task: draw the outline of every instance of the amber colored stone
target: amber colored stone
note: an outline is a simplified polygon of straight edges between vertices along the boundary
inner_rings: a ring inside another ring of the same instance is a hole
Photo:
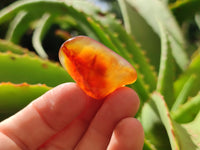
[[[61,63],[71,76],[83,90],[87,94],[92,97],[96,99],[102,99],[112,92],[118,88],[131,83],[135,82],[137,78],[137,74],[135,70],[130,63],[129,63],[123,58],[105,46],[98,42],[86,36],[78,36],[64,42],[60,49],[59,54],[59,58]]]

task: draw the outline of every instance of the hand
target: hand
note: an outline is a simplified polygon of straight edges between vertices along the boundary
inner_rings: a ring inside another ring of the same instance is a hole
[[[106,150],[142,150],[144,139],[144,135],[142,127],[139,121],[132,117],[135,115],[139,107],[139,99],[136,93],[131,88],[123,87],[118,89],[103,100],[95,100],[89,97],[74,83],[67,83],[58,86],[37,99],[15,115],[0,123],[0,150],[45,150]]]

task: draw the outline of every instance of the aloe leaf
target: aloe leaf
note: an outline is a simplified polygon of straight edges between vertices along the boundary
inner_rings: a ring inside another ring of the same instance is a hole
[[[164,29],[163,25],[160,22],[161,36],[161,45],[162,43],[161,51],[160,66],[158,79],[157,86],[157,91],[161,93],[163,95],[166,102],[170,109],[174,101],[173,88],[174,71],[173,58],[171,52],[172,51],[171,44],[169,40],[168,32]]]
[[[168,138],[166,129],[161,120],[159,112],[157,107],[153,99],[150,99],[149,101],[145,103],[142,109],[141,116],[140,115],[140,120],[143,126],[145,134],[145,138],[149,139],[151,143],[155,146],[155,148],[159,150],[164,149],[171,149],[169,138]],[[166,113],[165,109],[161,111],[163,111]],[[170,124],[169,128],[171,126]]]
[[[186,133],[188,132],[184,132],[180,126],[172,120],[168,109],[166,106],[166,104],[162,96],[158,93],[154,93],[152,96],[153,101],[154,100],[158,113],[160,116],[160,118],[167,131],[169,138],[172,150],[177,150],[179,149],[184,150],[193,149],[197,146],[190,140],[190,136]]]
[[[80,18],[76,19],[77,23],[82,25],[82,27],[85,31],[85,32],[89,34],[91,33],[93,34],[88,26],[88,24],[84,17],[86,17],[85,15],[81,14],[83,12],[78,12],[80,11],[74,9],[71,5],[68,4],[71,3],[66,1],[48,0],[28,0],[30,1],[25,0],[21,0],[14,3],[13,3],[7,7],[0,11],[0,24],[11,19],[20,11],[27,11],[28,15],[30,15],[36,19],[38,19],[45,13],[50,14],[54,17],[66,16],[68,15],[72,17],[73,18],[79,17]]]
[[[187,99],[188,98],[188,94],[189,94],[192,89],[193,91],[193,86],[195,83],[195,81],[197,77],[195,75],[191,75],[191,77],[187,80],[179,94],[173,105],[171,109],[172,112],[177,110],[179,106],[183,104]]]
[[[169,33],[171,40],[172,49],[172,53],[175,59],[175,60],[181,69],[184,70],[186,69],[188,62],[188,57],[185,51],[184,47],[185,41],[182,34],[180,29],[175,19],[168,8],[162,1],[158,0],[136,0],[132,1],[130,0],[126,0],[128,4],[132,6],[133,8],[137,10],[139,14],[143,17],[156,33],[161,36],[160,34],[158,21],[160,21],[164,26]]]
[[[11,42],[1,39],[0,40],[0,52],[7,52],[9,51],[13,53],[21,55],[26,54],[28,54],[30,56],[37,56],[32,52],[31,52],[27,49],[26,49],[14,44]]]
[[[192,137],[188,132],[186,128],[185,129],[184,125],[179,124],[175,122],[173,122],[174,127],[176,132],[175,132],[177,139],[178,137],[180,148],[182,150],[199,150],[199,148],[192,138],[190,137]]]
[[[134,8],[126,2],[128,1],[120,0],[118,0],[120,8],[122,12],[124,22],[126,30],[129,34],[133,35],[137,42],[138,41],[140,44],[142,49],[144,49],[147,54],[148,58],[150,58],[150,60],[151,64],[155,66],[157,71],[159,67],[160,49],[160,40],[158,36],[153,30],[147,23],[142,16],[138,13],[136,9],[132,9]]]
[[[162,0],[167,6],[170,0]]]
[[[157,150],[154,145],[150,142],[151,141],[145,138],[144,141],[144,143],[143,150]]]
[[[51,15],[47,13],[45,14],[44,14],[38,23],[38,25],[35,30],[33,34],[32,40],[33,46],[38,54],[39,54],[40,57],[44,58],[48,58],[48,56],[44,49],[43,48],[42,44],[42,40],[45,34],[48,30],[51,24]]]
[[[191,122],[187,124],[184,124],[182,125],[183,129],[187,130],[187,132],[190,136],[190,137],[189,141],[191,139],[196,146],[190,147],[188,146],[189,149],[193,149],[198,150],[200,149],[200,130],[199,126],[200,122],[200,112],[199,112],[194,121]],[[185,141],[185,142],[189,143],[186,141]],[[183,137],[182,134],[181,136]]]
[[[173,16],[167,6],[163,4],[164,3],[158,0],[136,0],[132,1],[130,0],[126,0],[128,4],[132,6],[134,8],[144,17],[147,22],[159,36],[160,32],[159,29],[159,25],[157,22],[158,19],[164,26],[165,24],[165,27],[168,31],[170,28],[171,32],[169,33],[172,33],[175,38],[176,39],[182,43],[184,43],[183,37],[179,27],[178,26]],[[148,1],[148,6],[147,4]],[[160,13],[161,12],[163,13]]]
[[[32,18],[28,17],[27,12],[23,11],[21,11],[21,13],[20,11],[12,21],[10,24],[9,28],[6,35],[6,39],[14,43],[19,43],[19,41],[21,37],[25,32],[28,28],[29,26],[29,22],[31,19]]]
[[[117,53],[120,54],[120,52],[121,52],[122,56],[124,54],[123,51],[118,51],[120,50],[113,44],[113,43],[107,33],[106,35],[102,29],[102,27],[98,24],[91,18],[87,18],[88,22],[91,26],[92,28],[95,32],[100,42],[104,43],[105,45]]]
[[[38,85],[30,85],[26,83],[19,84],[15,84],[8,82],[7,83],[3,82],[5,83],[0,83],[0,121],[12,115],[18,111],[23,108],[32,101],[43,94],[47,91],[51,89],[52,88],[45,86],[47,85],[36,84]]]
[[[177,1],[171,4],[170,3],[170,8],[173,13],[176,17],[179,22],[182,23],[184,20],[194,18],[192,17],[196,14],[195,13],[200,11],[200,1],[198,0],[180,0],[182,1]]]
[[[32,85],[26,84],[28,83],[15,84],[8,82],[4,82],[0,83],[0,113],[12,113],[17,111],[21,109],[33,100],[35,99],[47,91],[51,89],[51,88],[45,85],[40,84]]]
[[[177,97],[180,93],[185,84],[189,79],[190,77],[194,75],[195,77],[196,75],[196,77],[193,82],[192,88],[187,94],[187,96],[191,96],[192,97],[196,95],[200,89],[200,77],[199,79],[200,73],[200,55],[198,52],[192,59],[192,60],[187,70],[182,74],[181,75],[175,82],[174,85],[175,95],[176,99]]]
[[[198,27],[200,30],[200,13],[197,13],[195,16],[195,20]]]
[[[199,127],[200,119],[200,112],[195,119],[195,120],[189,123],[185,124],[180,124],[173,122],[175,123],[173,123],[176,130],[176,136],[178,137],[181,149],[186,150],[190,149],[193,150],[199,150],[200,148],[200,144],[199,146],[200,140],[200,131]]]
[[[168,108],[167,106],[166,108],[166,104],[162,96],[158,93],[153,93],[152,97],[154,104],[155,102],[156,108],[157,110],[161,120],[168,134],[172,150],[176,150],[181,148],[179,147],[178,143],[178,140],[175,135],[174,136],[175,131],[172,120],[171,119],[170,114]]]
[[[194,150],[198,150],[198,144],[197,140],[199,140],[199,136],[197,136],[200,130],[199,129],[199,125],[198,127],[197,122],[189,124],[190,125],[194,126],[195,128],[188,127],[188,126],[183,124],[183,125],[177,123],[173,120],[171,118],[169,111],[165,102],[163,98],[160,94],[156,92],[152,94],[152,101],[151,101],[147,104],[148,108],[147,106],[143,111],[144,111],[141,117],[143,122],[141,123],[145,123],[144,130],[145,128],[150,129],[153,127],[155,127],[158,133],[163,134],[159,131],[159,124],[161,121],[166,130],[168,135],[172,150],[186,150],[190,149]],[[197,134],[195,135],[189,133],[195,130]],[[156,140],[159,138],[159,143],[162,138],[163,135],[160,135]],[[163,147],[162,149],[171,149],[169,148]],[[154,122],[153,126],[150,120]],[[194,140],[195,136],[197,137],[196,140],[195,138]],[[150,121],[146,121],[146,119],[148,120]]]
[[[18,12],[22,11],[26,11],[27,13],[31,13],[31,16],[35,18],[40,18],[41,16],[42,13],[43,15],[45,11],[47,13],[53,11],[55,15],[58,14],[65,14],[67,13],[66,8],[65,2],[64,1],[50,0],[27,0],[21,0],[13,3],[5,8],[1,10],[0,15],[0,24],[13,18]],[[44,9],[41,9],[42,8]]]
[[[200,109],[199,110],[200,106],[200,93],[198,93],[197,96],[194,97],[189,99],[188,101],[179,107],[176,111],[172,112],[171,113],[172,116],[174,120],[180,123],[186,123],[191,121],[194,120],[195,116],[196,116]]]
[[[38,83],[45,84],[52,87],[65,82],[73,81],[72,79],[66,71],[56,63],[53,63],[47,60],[43,60],[38,57],[33,57],[26,55],[18,55],[10,53],[0,53],[0,71],[1,69],[0,78],[0,82],[6,82],[21,83],[26,82],[30,84],[36,84]]]

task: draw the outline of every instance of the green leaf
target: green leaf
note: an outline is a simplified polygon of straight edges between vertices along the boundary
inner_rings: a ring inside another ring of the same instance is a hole
[[[166,130],[169,137],[170,142],[172,150],[176,150],[181,148],[179,146],[178,144],[178,140],[174,134],[175,131],[172,120],[171,119],[169,111],[165,102],[162,96],[158,93],[153,93],[152,98],[153,101],[155,105],[160,118]]]
[[[159,112],[154,99],[150,99],[149,101],[145,103],[142,109],[141,116],[140,115],[140,120],[143,126],[145,134],[145,137],[150,140],[150,141],[155,147],[155,148],[159,150],[164,149],[171,149],[169,138],[168,138],[166,129],[161,120]],[[167,114],[166,109],[163,110],[163,112]],[[170,124],[169,127],[171,126]],[[175,139],[174,141],[176,141]]]
[[[37,56],[32,52],[31,52],[27,49],[26,49],[14,44],[11,42],[1,39],[0,40],[0,52],[6,52],[11,51],[13,53],[21,55],[26,54],[28,54],[30,56]]]
[[[170,7],[171,10],[176,17],[179,22],[182,23],[183,23],[184,20],[188,19],[192,19],[196,12],[200,11],[200,1],[198,0],[177,0],[177,1],[171,4]]]
[[[155,146],[149,141],[151,140],[147,140],[145,137],[144,142],[143,150],[156,150]]]
[[[184,48],[185,42],[179,26],[168,8],[162,1],[158,0],[136,0],[132,1],[130,0],[126,0],[128,4],[138,11],[138,12],[146,21],[159,36],[161,37],[161,35],[159,29],[159,25],[158,21],[162,23],[168,32],[169,32],[172,49],[172,53],[177,63],[182,70],[186,70],[185,69],[188,63],[188,57],[186,53]]]
[[[27,105],[33,100],[45,93],[47,91],[51,89],[52,88],[45,86],[47,85],[36,84],[38,85],[30,85],[26,83],[18,84],[13,84],[8,82],[6,83],[0,83],[0,120],[2,120],[15,113]]]
[[[172,116],[174,120],[180,123],[186,123],[192,121],[193,121],[200,109],[199,110],[200,106],[200,93],[198,93],[197,96],[194,97],[189,99],[188,101],[179,107],[176,111],[172,112],[171,113]]]
[[[33,34],[32,40],[33,46],[38,54],[39,54],[40,57],[44,58],[48,58],[48,56],[44,49],[43,48],[42,44],[42,40],[45,34],[48,30],[50,28],[51,22],[51,15],[47,13],[45,13],[39,21],[37,26]]]
[[[176,99],[180,93],[182,90],[182,89],[187,81],[189,81],[189,78],[192,76],[196,76],[196,78],[194,80],[192,85],[190,86],[192,87],[190,91],[187,94],[187,96],[191,96],[192,97],[196,95],[200,89],[200,77],[199,79],[200,73],[200,55],[198,52],[192,59],[192,60],[187,70],[182,74],[181,75],[175,82],[174,85],[175,95]]]
[[[195,20],[198,27],[200,30],[200,13],[197,13],[195,16]]]
[[[34,85],[30,85],[26,83],[19,84],[15,84],[8,82],[3,82],[1,83],[0,84],[0,107],[1,113],[6,113],[15,112],[21,109],[33,100],[35,99],[47,91],[51,89],[51,88],[41,84]]]
[[[188,132],[184,127],[184,126],[175,122],[173,122],[174,127],[176,132],[175,132],[177,139],[178,137],[180,148],[182,150],[199,150],[199,148],[192,139],[190,134]]]
[[[112,50],[119,54],[124,55],[125,52],[119,50],[116,46],[112,41],[107,33],[104,33],[103,26],[102,28],[101,24],[98,24],[95,20],[91,18],[87,18],[87,20],[89,24],[95,33],[98,38],[98,40],[102,43],[103,43]]]
[[[191,122],[187,124],[183,124],[183,128],[185,128],[190,136],[191,138],[189,140],[191,139],[196,146],[191,147],[189,148],[192,149],[194,147],[195,150],[200,150],[200,130],[199,126],[200,122],[200,112],[199,112],[194,121]],[[187,140],[186,142],[188,143]]]
[[[65,70],[56,63],[51,62],[47,60],[43,60],[38,57],[31,57],[27,55],[18,55],[10,53],[0,53],[0,71],[1,69],[0,78],[0,82],[6,82],[21,83],[26,82],[30,84],[39,84],[37,83],[45,84],[52,87],[62,83],[67,82],[73,81],[72,79]]]
[[[127,2],[127,1],[122,0],[118,0],[120,8],[122,12],[124,22],[126,30],[129,34],[133,35],[137,42],[138,41],[140,44],[142,49],[144,49],[147,54],[148,58],[150,59],[150,63],[154,66],[156,67],[156,71],[157,71],[159,67],[160,49],[160,40],[158,36],[153,30],[147,23],[144,19],[137,11],[137,10],[132,7]]]
[[[27,16],[27,12],[23,11],[20,11],[12,21],[13,22],[11,22],[6,35],[6,39],[14,43],[19,43],[20,39],[27,29],[28,29],[29,26],[29,22],[32,18],[33,20],[33,18]]]
[[[28,13],[32,12],[31,13],[31,17],[36,18],[40,18],[42,13],[43,15],[45,11],[46,13],[50,12],[54,12],[55,15],[62,14],[63,14],[67,13],[66,8],[65,2],[64,1],[50,0],[19,0],[21,1],[17,1],[11,4],[0,11],[0,24],[11,19],[16,16],[17,13],[21,11],[25,11]],[[42,8],[44,9],[41,9]]]
[[[199,150],[198,143],[199,145],[199,127],[197,124],[197,122],[188,124],[192,126],[188,127],[187,125],[182,125],[177,123],[173,120],[171,118],[169,111],[165,102],[163,98],[160,94],[156,92],[152,94],[152,100],[147,103],[144,108],[142,112],[141,119],[144,129],[144,131],[150,131],[148,132],[147,132],[146,136],[152,136],[151,138],[149,137],[148,139],[151,139],[151,143],[152,139],[156,139],[155,142],[158,142],[154,145],[159,149],[169,149],[171,148],[164,146],[166,145],[158,145],[161,144],[166,144],[161,142],[167,142],[167,139],[163,140],[165,133],[162,133],[161,131],[162,124],[165,129],[168,135],[171,147],[172,150],[186,150],[190,149],[195,150]],[[198,133],[192,136],[191,132],[194,133]],[[198,122],[199,124],[199,119]],[[192,132],[195,131],[197,132]],[[197,138],[194,137],[196,136]]]
[[[173,58],[171,53],[172,49],[171,44],[169,40],[169,35],[167,31],[165,29],[161,23],[160,22],[161,36],[161,45],[162,43],[161,51],[160,66],[158,79],[157,86],[157,91],[161,93],[164,97],[165,101],[170,109],[174,101],[173,86],[174,73],[174,69]]]
[[[193,89],[193,85],[195,84],[195,81],[197,77],[195,75],[191,75],[191,77],[187,80],[179,94],[173,105],[171,109],[171,111],[173,111],[177,110],[179,106],[183,104],[187,99],[189,96],[190,91],[194,90]]]

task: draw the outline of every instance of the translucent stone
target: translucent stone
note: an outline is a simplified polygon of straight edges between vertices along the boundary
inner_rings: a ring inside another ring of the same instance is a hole
[[[83,90],[86,94],[96,99],[102,99],[112,92],[118,88],[131,83],[135,82],[137,78],[137,74],[135,70],[132,65],[119,55],[114,52],[102,44],[86,36],[78,36],[64,42],[60,49],[59,54],[59,58],[61,63],[71,76]]]

